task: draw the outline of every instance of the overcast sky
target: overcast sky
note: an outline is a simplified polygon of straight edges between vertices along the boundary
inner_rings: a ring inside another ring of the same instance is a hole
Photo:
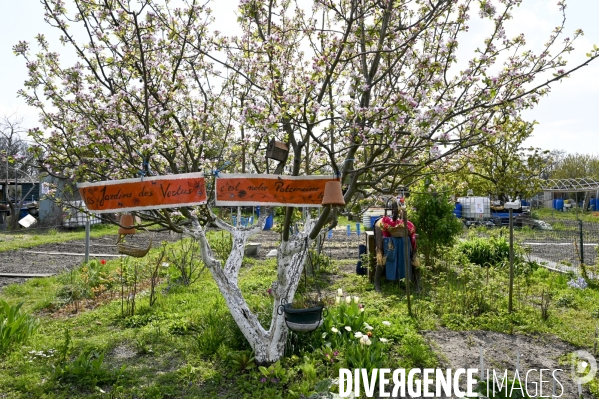
[[[555,84],[550,95],[542,100],[536,108],[525,112],[524,119],[538,121],[534,135],[526,144],[550,150],[558,149],[573,152],[599,154],[599,123],[597,119],[599,98],[599,61],[595,61],[559,84]],[[44,33],[57,51],[64,51],[57,39],[58,35],[44,23],[42,7],[38,0],[0,0],[2,11],[0,15],[0,115],[16,114],[24,118],[25,127],[38,126],[37,114],[16,95],[26,77],[24,60],[13,55],[12,46],[22,39],[33,43],[36,33]],[[537,49],[546,41],[551,30],[560,23],[560,14],[557,9],[557,0],[523,0],[523,5],[514,11],[514,19],[506,28],[509,37],[522,33],[526,35],[528,44]],[[579,27],[586,34],[575,46],[577,50],[570,55],[571,64],[582,61],[595,43],[599,46],[599,24],[596,19],[599,14],[599,0],[568,0],[566,31],[569,36]],[[223,21],[214,27],[224,33],[234,20],[233,12],[237,0],[217,0],[213,5],[217,22]],[[470,33],[472,42],[480,43],[486,32],[482,32],[482,27],[472,22]]]

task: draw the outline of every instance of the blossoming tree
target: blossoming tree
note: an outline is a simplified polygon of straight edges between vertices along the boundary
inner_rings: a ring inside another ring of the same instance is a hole
[[[221,170],[226,160],[239,170],[251,165],[259,174],[269,170],[260,153],[272,137],[290,144],[289,160],[276,171],[292,175],[334,173],[342,178],[346,204],[374,192],[389,193],[436,162],[448,159],[494,135],[498,123],[535,104],[550,91],[550,85],[599,57],[596,47],[582,64],[566,69],[565,57],[581,32],[563,40],[563,24],[551,33],[544,48],[528,49],[523,35],[509,37],[503,26],[521,0],[315,0],[311,3],[285,0],[239,0],[236,36],[214,30],[212,14],[205,2],[181,0],[176,8],[170,1],[139,0],[43,0],[47,22],[60,30],[62,43],[75,51],[80,61],[67,67],[42,35],[37,37],[38,53],[32,54],[26,41],[16,45],[13,51],[26,59],[29,78],[20,94],[41,113],[41,129],[32,131],[41,167],[49,173],[82,181],[127,178],[153,173],[160,174]],[[144,215],[145,221],[192,234],[201,243],[202,255],[234,318],[255,351],[258,363],[269,363],[281,358],[288,329],[276,309],[282,299],[292,299],[306,258],[306,248],[335,214],[328,207],[297,236],[289,236],[292,209],[288,206],[278,256],[278,276],[273,292],[275,300],[270,326],[262,326],[245,301],[237,285],[245,242],[261,228],[234,228],[216,217],[215,224],[233,234],[234,247],[224,266],[212,256],[203,225],[214,217],[207,206],[193,209],[180,208],[181,220],[165,209]],[[456,60],[460,41],[467,36],[469,18],[484,19],[491,28],[470,60]]]

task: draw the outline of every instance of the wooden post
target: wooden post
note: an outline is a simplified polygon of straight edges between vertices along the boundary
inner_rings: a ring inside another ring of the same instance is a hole
[[[508,309],[509,313],[512,313],[513,309],[513,286],[514,270],[513,247],[513,210],[511,207],[509,210],[509,228],[510,232],[509,243],[509,260],[510,264],[509,281],[509,288]]]
[[[407,221],[407,208],[402,206],[402,214],[405,232],[403,240],[404,240],[404,261],[406,280],[406,292],[408,308],[408,312],[409,316],[412,316],[411,304],[410,291],[411,277],[409,249],[409,235]]]
[[[85,229],[85,261],[86,265],[89,261],[90,243],[90,217],[88,213],[87,215]]]

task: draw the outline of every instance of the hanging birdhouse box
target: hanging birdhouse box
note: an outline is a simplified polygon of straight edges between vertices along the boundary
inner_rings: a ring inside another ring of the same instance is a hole
[[[287,143],[277,141],[273,138],[268,144],[266,151],[266,158],[274,159],[281,162],[286,160],[287,156],[288,156],[289,148]]]

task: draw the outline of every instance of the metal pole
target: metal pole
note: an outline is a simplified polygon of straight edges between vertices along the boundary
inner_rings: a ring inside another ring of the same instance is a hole
[[[513,277],[514,275],[513,264],[513,210],[511,207],[509,210],[509,228],[510,232],[509,245],[509,260],[510,264],[509,287],[509,294],[508,311],[511,313],[513,310],[513,305],[512,301],[513,295]]]
[[[584,264],[584,253],[583,234],[583,221],[581,220],[579,220],[579,229],[580,249],[580,263],[583,264]]]
[[[85,263],[89,263],[89,258],[90,238],[90,220],[89,215],[88,213],[87,217],[85,229]]]

